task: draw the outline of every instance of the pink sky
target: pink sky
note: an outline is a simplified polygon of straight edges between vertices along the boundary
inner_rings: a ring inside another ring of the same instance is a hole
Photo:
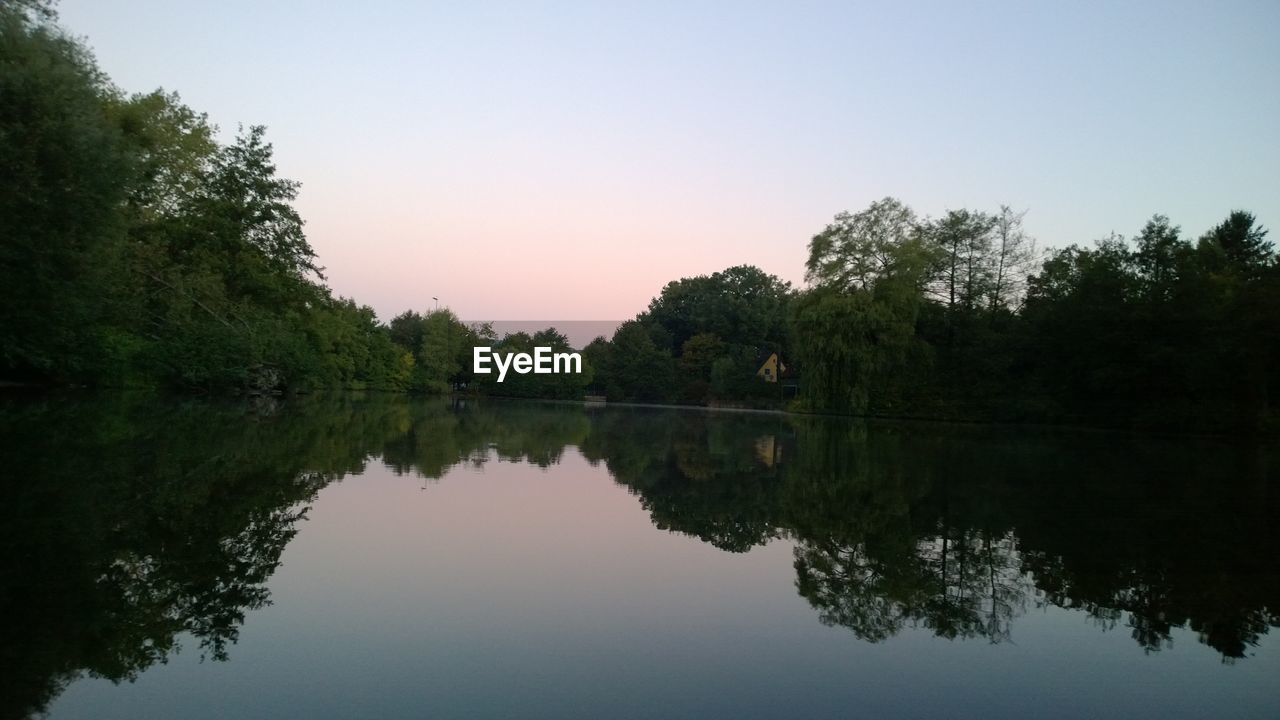
[[[923,216],[956,208],[1029,210],[1027,225],[1046,247],[1088,243],[1113,231],[1131,235],[1158,211],[1198,236],[1235,208],[1250,209],[1269,227],[1280,225],[1280,102],[1279,3],[1268,1],[1081,4],[996,2],[977,5],[942,2],[761,4],[745,3],[307,3],[261,0],[209,2],[62,0],[62,23],[87,39],[105,71],[126,91],[173,90],[230,134],[239,123],[267,125],[282,175],[304,183],[299,206],[334,291],[373,306],[384,320],[406,308],[429,310],[433,295],[467,319],[626,319],[639,312],[667,281],[746,263],[799,283],[809,238],[841,210],[855,211],[886,195],[900,197]]]

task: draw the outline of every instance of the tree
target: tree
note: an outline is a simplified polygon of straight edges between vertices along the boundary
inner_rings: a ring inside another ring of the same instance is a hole
[[[917,316],[923,300],[923,288],[939,257],[935,246],[927,244],[911,210],[898,201],[887,197],[857,214],[841,213],[830,226],[811,240],[807,277],[816,286],[797,300],[791,326],[796,339],[794,355],[805,372],[803,398],[810,408],[860,413],[893,410],[897,404],[888,382],[898,367],[905,365],[912,354]]]
[[[55,7],[58,0],[5,0],[0,9],[18,14],[33,22],[53,22],[58,16]]]
[[[714,334],[726,343],[780,349],[785,344],[787,304],[791,291],[790,284],[753,266],[732,267],[710,275],[685,278],[667,284],[658,296],[650,302],[646,315],[647,319],[664,328],[670,336],[672,349],[678,354],[690,338],[700,333]]]
[[[132,164],[122,145],[120,130],[103,114],[103,104],[116,92],[95,65],[86,48],[57,28],[41,21],[52,11],[49,2],[0,5],[0,167],[0,304],[0,365],[8,374],[26,379],[83,379],[100,354],[95,326],[101,321],[102,297],[110,292],[118,267],[112,255],[124,228],[118,211],[133,175]]]
[[[425,333],[425,320],[423,316],[413,310],[406,310],[392,319],[389,324],[389,330],[391,338],[397,345],[414,353],[421,347]]]
[[[1229,267],[1243,276],[1255,277],[1266,267],[1275,262],[1275,249],[1273,243],[1265,239],[1269,231],[1256,223],[1256,219],[1252,213],[1240,210],[1231,212],[1228,218],[1208,232],[1203,240],[1221,249]]]
[[[142,229],[164,229],[164,222],[178,222],[184,212],[188,212],[206,187],[219,147],[215,137],[216,128],[209,123],[207,115],[196,112],[184,104],[178,94],[157,91],[125,98],[112,96],[106,108],[121,130],[137,170],[129,195],[131,231],[137,238]]]
[[[608,374],[613,364],[613,346],[604,336],[598,336],[585,346],[582,351],[584,370],[589,367],[591,371],[591,379],[586,388],[587,392],[596,395],[606,395],[609,390],[610,379]]]
[[[1230,380],[1224,383],[1234,411],[1232,426],[1252,434],[1274,426],[1272,389],[1280,380],[1280,328],[1275,318],[1280,315],[1280,262],[1273,244],[1265,239],[1268,233],[1248,211],[1234,211],[1201,239],[1198,255],[1206,268],[1221,311],[1216,328],[1224,339],[1218,371]]]
[[[858,290],[874,291],[881,282],[904,283],[918,290],[936,258],[927,248],[914,212],[896,199],[885,197],[857,214],[841,213],[820,233],[814,236],[809,244],[809,257],[806,263],[806,280],[817,286],[846,292]]]
[[[1025,291],[1027,278],[1033,270],[1037,257],[1034,239],[1028,236],[1024,228],[1025,211],[1016,214],[1009,206],[1002,205],[996,218],[994,227],[992,280],[987,304],[994,318],[998,309],[1014,310],[1020,307]]]
[[[725,351],[725,343],[713,333],[699,333],[686,340],[683,344],[678,362],[680,381],[680,394],[682,402],[701,404],[706,402],[712,389],[712,369],[717,360],[723,358]]]
[[[234,259],[244,261],[244,269],[264,276],[264,284],[272,285],[290,279],[296,285],[302,285],[312,278],[323,280],[322,270],[315,262],[316,256],[305,236],[302,219],[293,206],[300,183],[276,176],[271,145],[265,141],[265,127],[252,126],[215,157],[210,179],[210,192],[204,199],[210,205],[208,214],[219,221],[216,227],[217,239],[229,245],[228,250]],[[237,276],[231,286],[236,287],[243,276]],[[245,283],[247,292],[255,290]]]
[[[416,366],[422,388],[432,392],[446,392],[451,389],[457,377],[471,362],[472,347],[470,329],[464,324],[448,308],[428,312],[423,318],[423,331],[421,344],[418,349]]]
[[[656,344],[646,323],[633,320],[624,323],[616,330],[611,342],[612,354],[607,372],[609,383],[608,397],[643,402],[667,402],[675,395],[674,366],[671,355]]]
[[[867,292],[841,293],[827,288],[817,288],[798,297],[793,323],[793,331],[797,339],[794,355],[803,370],[802,398],[808,409],[862,414],[872,412],[892,410],[895,378],[900,381],[902,377],[897,371],[905,366],[914,343],[914,315],[903,313],[888,302],[881,302]]]
[[[1157,214],[1146,224],[1136,239],[1137,248],[1134,256],[1137,272],[1142,283],[1144,292],[1149,300],[1167,300],[1171,296],[1181,260],[1190,250],[1190,246],[1179,238],[1180,228],[1170,224],[1167,216]]]
[[[989,296],[995,284],[994,269],[991,259],[992,239],[991,234],[997,223],[995,218],[984,213],[965,210],[951,210],[942,218],[929,224],[923,231],[935,246],[939,264],[931,289],[934,296],[940,298],[948,310],[948,317],[952,319],[959,313],[969,314]]]

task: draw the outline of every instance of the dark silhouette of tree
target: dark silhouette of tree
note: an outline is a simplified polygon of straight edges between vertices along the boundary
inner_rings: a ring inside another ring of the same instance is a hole
[[[1257,550],[1275,545],[1279,497],[1271,487],[1269,454],[1211,442],[941,425],[917,425],[755,414],[714,414],[651,408],[584,409],[578,406],[495,400],[423,400],[388,394],[244,404],[112,398],[72,403],[41,399],[0,404],[0,458],[10,478],[0,505],[0,611],[6,619],[0,644],[0,691],[4,717],[26,717],[44,707],[66,684],[85,674],[119,681],[132,678],[173,653],[183,632],[211,659],[231,658],[241,627],[270,599],[267,584],[316,491],[375,459],[396,471],[435,481],[455,466],[517,461],[550,468],[573,446],[633,494],[658,528],[689,535],[728,552],[745,552],[770,542],[792,542],[797,590],[824,623],[879,643],[913,627],[948,639],[1014,639],[1018,617],[1033,603],[1085,612],[1103,629],[1123,628],[1148,652],[1167,650],[1182,627],[1230,661],[1247,658],[1261,636],[1280,624],[1280,569],[1274,556]]]

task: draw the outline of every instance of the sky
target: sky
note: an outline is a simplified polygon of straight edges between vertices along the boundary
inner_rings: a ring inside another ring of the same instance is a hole
[[[670,280],[752,263],[801,287],[808,240],[835,216],[891,195],[932,217],[954,208],[1027,210],[1026,226],[1044,248],[1087,243],[1113,232],[1131,236],[1157,211],[1196,237],[1235,209],[1251,209],[1268,228],[1280,227],[1280,2],[977,2],[967,3],[527,2],[501,3],[62,0],[60,22],[91,45],[102,68],[126,91],[174,90],[230,137],[239,125],[267,125],[281,175],[303,182],[297,204],[333,291],[374,307],[384,321],[403,310],[448,306],[465,319],[624,319],[637,314]]]

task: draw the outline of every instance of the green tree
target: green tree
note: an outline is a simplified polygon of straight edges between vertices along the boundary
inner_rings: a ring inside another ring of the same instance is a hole
[[[921,229],[928,242],[936,246],[937,268],[930,288],[933,295],[945,305],[949,321],[953,328],[961,316],[971,316],[992,293],[995,283],[992,253],[992,233],[997,223],[997,219],[988,214],[966,210],[951,210],[942,218]]]
[[[448,308],[430,312],[423,316],[422,341],[417,353],[417,369],[422,387],[430,392],[446,392],[451,390],[456,377],[470,364],[471,344],[467,327]]]
[[[1254,214],[1244,211],[1233,211],[1228,218],[1207,233],[1204,240],[1220,249],[1226,260],[1228,267],[1244,276],[1253,277],[1275,263],[1275,245],[1265,239],[1269,231],[1257,224]]]
[[[1190,245],[1179,238],[1180,228],[1171,224],[1166,216],[1156,214],[1144,227],[1136,239],[1137,248],[1133,259],[1146,297],[1154,301],[1167,300],[1171,295],[1184,256],[1190,252]]]
[[[610,382],[609,373],[613,363],[613,347],[609,340],[602,336],[598,336],[585,346],[582,351],[584,369],[591,368],[591,378],[586,388],[587,393],[597,395],[608,395]]]
[[[645,314],[646,319],[662,327],[670,336],[670,345],[678,356],[688,340],[697,334],[710,333],[729,344],[780,349],[785,345],[787,325],[787,305],[791,292],[790,284],[753,266],[732,267],[710,275],[685,278],[667,284],[658,296],[651,301]]]
[[[1205,267],[1221,313],[1216,319],[1223,350],[1217,359],[1229,405],[1232,409],[1231,426],[1249,433],[1276,429],[1272,398],[1273,389],[1280,381],[1280,326],[1274,319],[1280,315],[1280,260],[1272,243],[1266,240],[1267,232],[1250,212],[1235,211],[1201,239],[1198,254]]]
[[[809,244],[809,255],[806,265],[806,279],[816,286],[846,292],[859,290],[872,291],[882,283],[901,284],[922,288],[927,273],[938,258],[928,247],[914,212],[898,200],[888,197],[872,203],[867,209],[855,214],[841,212],[824,230],[813,237]]]
[[[792,324],[796,350],[793,354],[804,372],[804,403],[812,409],[851,412],[901,412],[892,381],[896,372],[924,354],[915,342],[915,327],[928,274],[938,260],[935,248],[927,243],[912,211],[895,199],[887,198],[856,214],[842,213],[811,241],[807,276],[815,288],[798,298]]]
[[[391,339],[399,346],[411,352],[415,352],[421,347],[425,333],[425,318],[420,314],[411,310],[406,310],[392,319],[389,324]]]
[[[634,320],[623,323],[616,331],[611,341],[612,349],[610,361],[606,374],[608,378],[608,396],[612,399],[622,399],[643,402],[667,402],[675,396],[675,366],[669,351],[663,349],[654,341],[651,329],[646,323]]]
[[[113,255],[123,229],[119,210],[135,168],[122,146],[120,131],[103,112],[104,102],[116,93],[83,45],[44,20],[50,16],[50,3],[3,4],[0,9],[0,168],[0,275],[0,363],[8,375],[28,379],[85,379],[101,350],[94,328],[102,319],[103,297],[111,292],[118,266]]]
[[[697,404],[706,403],[711,390],[712,368],[717,359],[722,357],[725,352],[725,343],[713,333],[698,333],[683,343],[678,363],[681,402]]]

